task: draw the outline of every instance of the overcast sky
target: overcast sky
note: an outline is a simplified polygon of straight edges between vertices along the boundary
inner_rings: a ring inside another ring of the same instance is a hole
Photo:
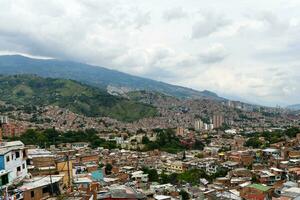
[[[39,56],[59,58],[94,64],[140,76],[201,90],[207,89],[215,92],[222,96],[237,98],[251,102],[267,105],[282,105],[300,103],[300,0],[174,0],[20,0],[16,1],[8,0],[0,0],[0,51],[4,54],[14,52]]]

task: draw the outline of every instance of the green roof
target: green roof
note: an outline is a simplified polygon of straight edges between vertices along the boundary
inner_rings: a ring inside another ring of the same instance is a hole
[[[269,190],[270,188],[271,190],[271,187],[265,186],[261,184],[252,184],[247,187],[249,187],[254,188],[261,191],[265,192]]]

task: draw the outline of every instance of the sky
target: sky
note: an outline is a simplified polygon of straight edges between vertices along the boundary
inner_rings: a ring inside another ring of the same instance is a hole
[[[300,103],[300,0],[294,0],[208,0],[98,0],[0,0],[0,54],[9,54],[20,53],[40,58],[54,58],[70,60],[97,65],[144,77],[201,90],[210,90],[224,97],[265,105],[286,105]]]

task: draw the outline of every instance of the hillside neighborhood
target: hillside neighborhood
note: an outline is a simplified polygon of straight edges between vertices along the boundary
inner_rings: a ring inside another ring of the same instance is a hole
[[[182,101],[168,97],[167,100],[153,99],[152,105],[156,105],[161,114],[157,118],[143,119],[137,122],[126,123],[108,118],[92,118],[76,114],[68,110],[53,106],[37,109],[37,114],[11,109],[0,116],[1,132],[1,189],[3,198],[34,200],[53,198],[62,199],[158,199],[257,199],[290,200],[300,198],[300,133],[298,117],[285,109],[248,107],[237,102],[220,103],[209,100]]]
[[[0,200],[300,200],[300,11],[300,0],[106,0],[0,0]]]

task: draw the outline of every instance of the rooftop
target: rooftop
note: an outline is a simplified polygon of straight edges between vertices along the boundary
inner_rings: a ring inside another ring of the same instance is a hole
[[[51,152],[44,149],[28,149],[28,157],[32,158],[39,157],[55,157],[55,155],[51,153]]]
[[[23,191],[30,190],[32,189],[42,187],[51,184],[51,180],[52,178],[52,183],[55,183],[60,181],[63,177],[62,175],[52,175],[50,180],[50,176],[44,176],[42,177],[38,176],[28,180],[24,181],[23,185],[19,188],[19,189]]]
[[[171,199],[171,197],[170,196],[160,195],[156,195],[153,197],[157,200],[164,200]]]
[[[118,198],[123,199],[127,198],[142,199],[144,196],[140,193],[139,193],[132,188],[131,187],[123,186],[114,186],[116,187],[111,187],[109,188],[109,192],[105,192],[99,193],[98,192],[97,199],[104,199],[108,197],[114,198]]]
[[[24,149],[24,144],[20,141],[14,141],[10,142],[1,142],[0,145],[0,155],[6,154],[8,152],[12,150]]]
[[[267,148],[262,151],[264,152],[272,153],[279,152],[279,151],[278,149],[268,148]]]
[[[272,188],[261,184],[252,184],[247,186],[248,187],[255,188],[255,189],[265,192],[271,189]]]

